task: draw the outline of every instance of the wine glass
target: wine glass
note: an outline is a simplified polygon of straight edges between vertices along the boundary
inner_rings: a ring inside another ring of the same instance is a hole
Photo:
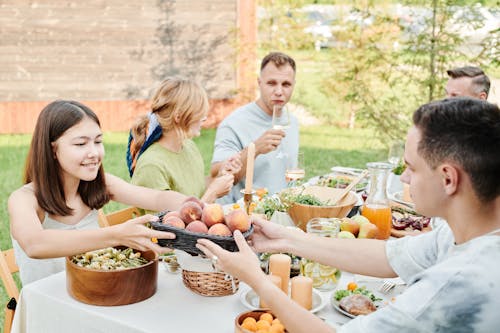
[[[276,130],[285,130],[290,127],[290,119],[289,114],[285,106],[275,105],[273,106],[272,127],[272,128]],[[278,148],[277,154],[276,157],[277,158],[281,159],[285,157],[285,153],[284,155],[281,143]]]
[[[286,180],[290,187],[297,185],[305,176],[305,175],[304,152],[298,152],[297,159],[289,158],[287,161],[287,166],[286,170],[285,175]]]
[[[404,152],[404,143],[400,141],[396,141],[391,144],[388,155],[388,159],[389,163],[393,165],[393,167],[396,167],[400,162],[403,156]]]

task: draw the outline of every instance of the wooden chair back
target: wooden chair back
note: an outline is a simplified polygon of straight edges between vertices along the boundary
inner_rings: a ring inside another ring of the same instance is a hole
[[[2,280],[5,289],[10,299],[4,310],[5,314],[4,321],[4,333],[10,333],[13,318],[17,301],[19,297],[19,291],[15,281],[12,275],[20,270],[19,269],[15,261],[14,252],[13,248],[5,251],[0,251],[0,276]]]
[[[101,208],[98,212],[98,217],[100,227],[106,227],[122,223],[133,218],[137,217],[142,215],[141,211],[136,207],[128,207],[105,215]]]

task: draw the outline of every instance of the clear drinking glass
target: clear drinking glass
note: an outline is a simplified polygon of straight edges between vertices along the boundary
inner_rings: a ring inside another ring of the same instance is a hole
[[[286,180],[289,186],[294,186],[298,184],[305,176],[304,152],[298,152],[297,159],[293,159],[290,155],[287,161],[287,166],[286,170],[285,175]]]
[[[403,157],[404,151],[404,143],[401,141],[397,141],[392,143],[389,149],[388,158],[389,163],[395,167],[398,165]]]
[[[313,287],[319,290],[326,291],[335,289],[341,276],[341,271],[331,266],[321,264],[312,260],[305,258],[301,258],[301,275],[309,277],[313,280]],[[326,237],[335,238],[339,232],[340,228],[340,219],[334,218],[313,218],[308,222],[306,227],[307,233],[315,235],[319,237]]]
[[[289,113],[285,106],[274,105],[273,108],[272,124],[272,128],[278,130],[285,130],[290,127],[290,120]],[[285,153],[284,155],[281,143],[278,148],[276,158],[277,158],[281,159],[285,157]]]

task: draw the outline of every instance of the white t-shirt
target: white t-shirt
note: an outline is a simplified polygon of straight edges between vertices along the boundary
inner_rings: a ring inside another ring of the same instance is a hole
[[[266,131],[272,128],[272,117],[265,112],[254,102],[252,102],[237,109],[222,121],[217,130],[214,147],[214,151],[212,163],[220,162],[225,160],[239,152],[256,140]],[[260,155],[255,159],[253,185],[254,189],[266,187],[271,195],[287,187],[285,175],[287,160],[292,159],[296,161],[299,147],[299,131],[297,118],[290,114],[290,127],[285,130],[286,135],[281,142],[281,147],[269,153]],[[223,204],[235,202],[242,197],[241,191],[245,186],[245,176],[243,179],[233,187],[230,193],[224,197],[219,199],[218,202]],[[278,149],[282,149],[282,151],[286,156],[286,158],[277,158]]]
[[[394,270],[408,285],[407,291],[396,297],[395,302],[367,316],[360,316],[340,328],[339,332],[486,332],[498,332],[500,328],[500,235],[486,235],[475,238],[461,245],[455,245],[453,235],[447,223],[441,223],[431,232],[415,237],[409,237],[387,242],[386,251],[390,264]]]

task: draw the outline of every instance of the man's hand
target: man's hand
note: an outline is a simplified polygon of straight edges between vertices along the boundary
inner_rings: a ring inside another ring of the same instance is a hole
[[[281,140],[285,137],[285,132],[282,130],[278,130],[270,129],[263,133],[255,142],[256,155],[262,154],[266,154],[274,150],[281,144]]]

